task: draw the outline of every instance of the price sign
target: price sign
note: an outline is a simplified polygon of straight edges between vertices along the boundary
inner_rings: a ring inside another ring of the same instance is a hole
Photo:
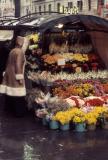
[[[65,59],[58,59],[57,65],[58,64],[60,66],[65,65]]]

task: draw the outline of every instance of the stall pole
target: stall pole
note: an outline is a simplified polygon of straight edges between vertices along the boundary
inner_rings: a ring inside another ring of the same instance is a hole
[[[21,5],[21,0],[14,0],[15,2],[15,17],[20,17],[20,13]]]

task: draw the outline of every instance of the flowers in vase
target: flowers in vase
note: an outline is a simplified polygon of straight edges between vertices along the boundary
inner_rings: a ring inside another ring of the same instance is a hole
[[[96,106],[93,110],[96,115],[97,113],[98,117],[103,117],[104,115],[104,114],[108,113],[108,107],[104,106]]]
[[[33,33],[35,34],[32,34],[28,36],[29,40],[33,42],[33,43],[37,43],[39,40],[39,34],[37,33]]]
[[[75,113],[73,117],[73,122],[76,123],[84,123],[86,119],[85,118],[85,113],[80,109],[78,109]]]
[[[68,111],[62,112],[64,111],[59,111],[61,112],[57,112],[55,116],[52,117],[52,119],[59,122],[63,125],[69,123],[71,119],[71,117]]]
[[[98,114],[95,114],[92,110],[92,112],[87,113],[85,116],[86,121],[88,125],[96,125]]]

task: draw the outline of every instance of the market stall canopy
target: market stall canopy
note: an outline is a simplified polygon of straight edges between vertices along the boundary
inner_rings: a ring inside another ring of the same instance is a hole
[[[64,26],[68,28],[68,26],[72,27],[72,29],[78,29],[76,28],[75,28],[78,23],[80,28],[82,25],[86,31],[97,31],[108,32],[108,21],[102,18],[90,15],[75,15],[59,14],[55,12],[53,12],[49,14],[48,13],[44,14],[45,15],[34,13],[36,14],[32,14],[18,18],[11,18],[11,20],[8,16],[8,18],[0,19],[0,29],[13,29],[21,27],[23,28],[32,29],[37,29],[41,31],[42,32],[46,32],[44,31],[50,30],[54,28],[59,24],[63,24]]]
[[[90,15],[71,15],[59,14],[55,12],[49,14],[47,13],[46,12],[43,16],[43,13],[38,13],[32,14],[15,19],[1,19],[0,22],[0,29],[5,30],[3,29],[12,30],[18,30],[16,29],[25,30],[32,30],[37,31],[42,33],[55,31],[55,29],[57,29],[57,26],[62,26],[58,28],[59,31],[64,29],[72,32],[76,30],[76,31],[80,32],[81,31],[85,31],[89,33],[91,37],[94,48],[98,53],[104,62],[107,68],[108,68],[108,26],[108,21],[102,18]]]

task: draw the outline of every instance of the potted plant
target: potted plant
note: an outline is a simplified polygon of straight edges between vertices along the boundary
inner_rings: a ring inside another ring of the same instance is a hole
[[[59,122],[53,119],[52,118],[49,122],[49,125],[50,129],[57,130],[55,129],[59,129]]]
[[[103,127],[104,129],[108,129],[108,113],[105,113],[104,116],[104,123]]]
[[[69,113],[69,111],[59,111],[61,112],[57,112],[56,114],[53,118],[53,119],[58,121],[60,125],[60,129],[64,131],[69,130],[69,123],[71,119],[71,117]]]
[[[92,131],[96,129],[97,118],[95,114],[92,112],[90,112],[86,114],[86,115],[87,129],[91,131]]]
[[[104,128],[105,118],[105,114],[108,113],[108,107],[104,106],[98,106],[100,107],[95,107],[93,111],[96,115],[97,113],[97,127],[102,128]]]
[[[79,109],[75,114],[74,118],[73,116],[73,121],[75,124],[75,130],[78,132],[84,132],[86,129],[85,130],[86,126],[86,122],[85,124],[86,120],[85,117],[85,113]]]

